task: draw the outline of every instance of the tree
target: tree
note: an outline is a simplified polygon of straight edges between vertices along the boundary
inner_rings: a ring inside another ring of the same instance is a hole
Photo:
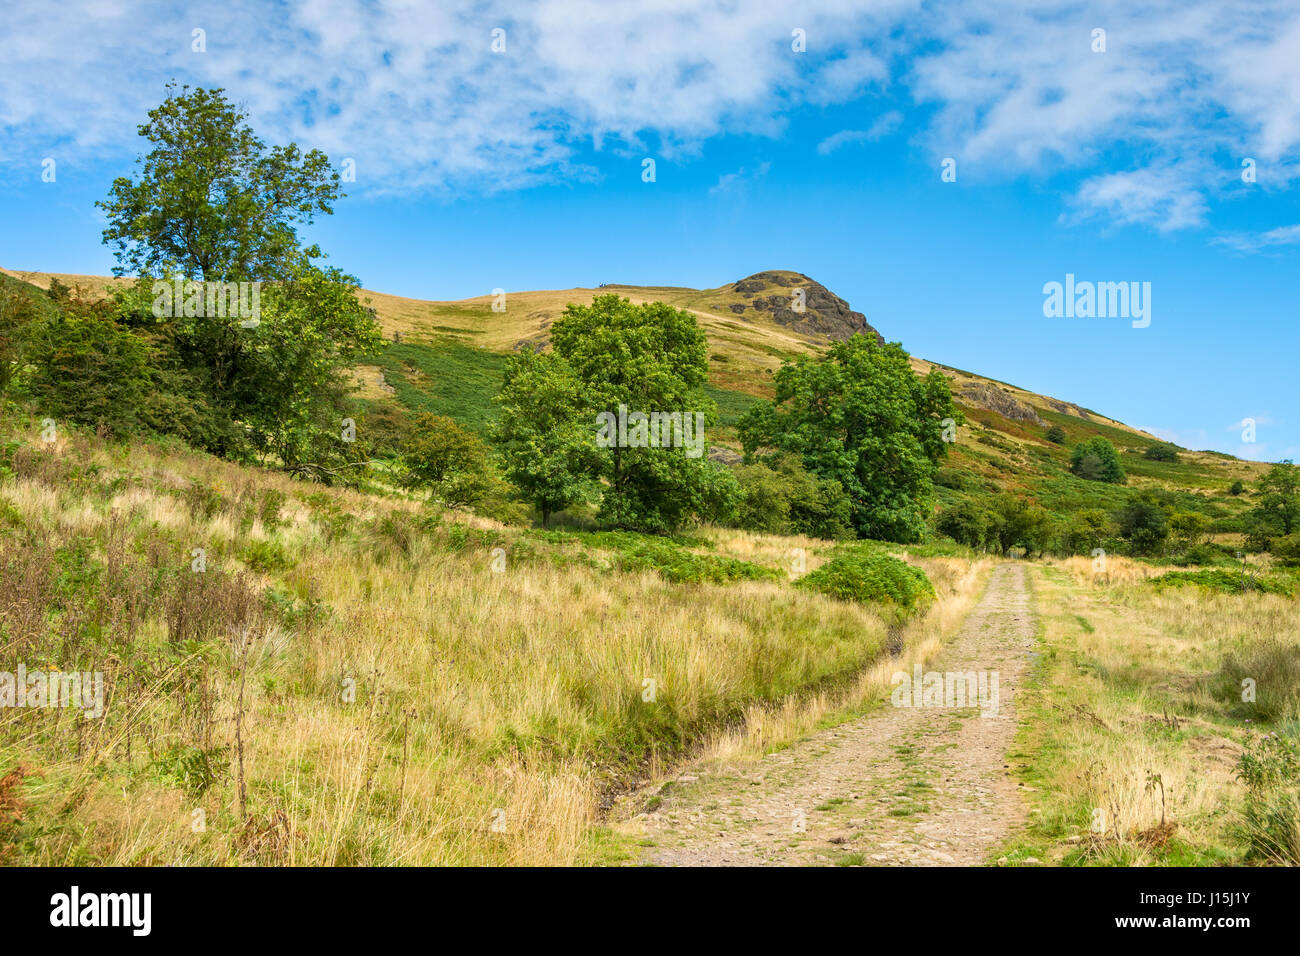
[[[1004,492],[995,496],[990,502],[990,517],[989,538],[1005,556],[1014,547],[1024,547],[1027,557],[1035,551],[1044,551],[1048,545],[1049,517],[1045,510],[1032,501],[1009,492]]]
[[[314,149],[304,153],[296,144],[267,148],[246,123],[247,113],[229,102],[221,89],[178,89],[174,83],[167,85],[167,98],[137,130],[154,147],[141,162],[138,182],[122,176],[113,182],[107,201],[97,203],[106,213],[109,225],[102,235],[119,259],[113,273],[160,276],[175,271],[188,279],[217,280],[273,279],[291,275],[302,255],[319,256],[319,249],[300,250],[295,224],[312,222],[316,214],[331,214],[333,202],[340,198],[339,178],[324,154]]]
[[[1128,542],[1134,554],[1145,555],[1155,554],[1163,547],[1169,532],[1168,515],[1153,495],[1146,493],[1132,496],[1115,516],[1120,536]]]
[[[1143,451],[1143,456],[1148,460],[1173,463],[1179,460],[1177,448],[1171,444],[1164,443],[1149,446]]]
[[[693,314],[659,302],[636,305],[614,294],[596,296],[590,306],[570,304],[552,328],[553,349],[580,385],[585,409],[579,414],[595,445],[595,477],[605,485],[598,517],[607,526],[654,532],[668,532],[692,520],[719,520],[734,512],[738,494],[735,480],[725,468],[708,460],[704,429],[716,419],[716,406],[702,391],[707,377],[707,341]],[[676,427],[664,424],[666,416],[676,416]],[[650,415],[661,425],[651,432]]]
[[[30,389],[43,415],[105,429],[116,437],[136,430],[141,424],[139,417],[147,396],[153,391],[150,347],[144,338],[114,323],[108,302],[87,302],[78,298],[37,328],[28,346],[28,356],[33,367]]]
[[[488,488],[487,449],[481,439],[469,432],[447,417],[426,413],[418,418],[413,429],[414,437],[403,454],[402,462],[408,486],[428,488],[433,496],[454,508],[469,505],[481,498]]]
[[[1059,531],[1059,547],[1068,554],[1090,554],[1095,549],[1102,546],[1108,532],[1109,518],[1105,512],[1097,509],[1089,509],[1074,513]]]
[[[1245,484],[1239,479],[1234,481],[1228,490],[1228,494],[1235,497],[1241,495],[1245,490]]]
[[[540,513],[543,527],[549,527],[552,514],[591,500],[598,487],[594,477],[599,465],[592,427],[583,414],[585,406],[581,384],[561,357],[525,349],[507,361],[502,388],[496,399],[501,408],[500,417],[490,434],[504,463],[504,475]]]
[[[949,537],[959,543],[974,549],[980,549],[986,546],[993,519],[987,510],[970,500],[963,500],[941,511],[936,519],[936,531]]]
[[[1046,440],[1059,445],[1063,445],[1066,441],[1067,436],[1063,428],[1058,425],[1052,425],[1045,434]]]
[[[957,422],[961,414],[954,409],[946,379],[935,369],[922,379],[911,371],[907,354],[898,343],[880,344],[872,337],[860,334],[833,344],[825,354],[784,363],[775,375],[776,401],[755,405],[740,421],[739,429],[747,458],[782,451],[796,454],[810,472],[839,482],[853,503],[853,524],[859,536],[906,542],[919,540],[924,532],[936,467],[947,451],[944,421]]]
[[[31,297],[4,277],[0,277],[0,401],[4,397],[14,379],[24,366],[26,352],[30,337],[39,317],[38,308]]]
[[[1126,479],[1117,451],[1109,440],[1101,436],[1095,436],[1076,445],[1071,456],[1071,470],[1076,476],[1089,480],[1120,484],[1125,483]]]
[[[1197,512],[1184,511],[1173,514],[1169,520],[1170,530],[1179,540],[1183,549],[1189,549],[1207,541],[1210,536],[1211,522],[1208,517]]]
[[[802,534],[817,538],[837,539],[854,537],[851,502],[837,481],[818,477],[806,471],[796,456],[787,453],[775,456],[770,462],[754,462],[740,465],[735,472],[741,489],[736,523],[742,528],[773,534]]]
[[[1285,460],[1272,466],[1258,482],[1259,503],[1254,510],[1254,515],[1263,526],[1282,536],[1288,535],[1300,529],[1300,472],[1290,460]]]

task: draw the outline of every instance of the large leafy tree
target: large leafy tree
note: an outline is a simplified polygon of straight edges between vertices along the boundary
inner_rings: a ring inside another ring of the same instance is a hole
[[[555,513],[590,500],[597,489],[594,477],[599,463],[581,384],[565,361],[553,353],[541,353],[526,349],[508,360],[502,389],[497,398],[501,414],[491,433],[504,465],[504,476],[538,509],[545,528]]]
[[[707,375],[707,341],[692,314],[661,303],[635,305],[613,294],[597,296],[590,306],[570,304],[551,329],[555,358],[565,369],[555,375],[573,377],[581,401],[572,418],[587,435],[592,453],[590,475],[604,486],[599,517],[605,525],[654,532],[670,531],[692,520],[723,517],[735,509],[738,487],[728,471],[694,452],[708,449],[701,433],[694,436],[699,443],[693,449],[679,445],[660,447],[596,446],[599,414],[663,412],[693,417],[698,412],[707,427],[716,419],[716,406],[702,391]],[[548,449],[552,465],[572,432],[547,430],[565,437]],[[563,485],[570,479],[561,475],[554,480]]]
[[[221,91],[171,86],[166,99],[139,129],[153,149],[141,160],[138,179],[117,178],[103,206],[110,222],[103,238],[117,253],[116,273],[138,272],[138,282],[114,295],[114,321],[152,343],[155,363],[142,416],[145,426],[172,431],[227,458],[257,458],[299,474],[329,480],[362,463],[358,443],[350,441],[347,366],[381,344],[374,313],[359,301],[356,278],[312,263],[321,250],[301,247],[295,227],[330,209],[339,196],[338,179],[324,154],[290,145],[267,147],[248,126],[246,113],[232,105]],[[241,308],[210,308],[216,286],[198,290],[186,281],[168,308],[155,312],[154,279],[219,283],[264,283],[260,286],[221,286],[224,295],[236,295]]]
[[[834,343],[825,354],[784,363],[775,376],[775,402],[758,404],[746,414],[739,425],[746,456],[763,456],[779,450],[797,454],[809,472],[838,481],[853,502],[853,525],[860,536],[897,541],[917,541],[924,533],[937,462],[946,454],[944,419],[958,420],[946,379],[936,369],[920,378],[911,370],[906,352],[898,343],[880,344],[873,337],[859,334],[844,342]]]
[[[312,222],[316,214],[329,214],[340,193],[338,176],[323,153],[313,149],[305,152],[296,144],[268,147],[247,124],[247,114],[227,100],[222,89],[192,89],[169,84],[166,101],[148,113],[148,121],[137,129],[153,148],[140,162],[139,179],[120,177],[113,182],[108,199],[96,204],[105,210],[110,225],[102,235],[119,259],[114,274],[161,275],[174,272],[192,280],[267,280],[289,276],[302,255],[295,225]],[[315,247],[304,251],[319,256]]]

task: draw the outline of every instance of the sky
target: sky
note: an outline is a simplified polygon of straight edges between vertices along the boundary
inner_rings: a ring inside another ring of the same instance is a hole
[[[207,3],[8,0],[0,35],[0,267],[107,275],[115,265],[96,203],[145,149],[136,131],[171,81],[225,89],[265,141],[322,149],[341,171],[355,173],[333,213],[302,231],[367,288],[431,300],[610,283],[715,287],[770,268],[800,271],[831,289],[912,354],[1074,402],[1181,444],[1266,461],[1300,457],[1300,416],[1294,413],[1300,333],[1300,0],[1127,2],[840,0],[813,2],[401,0]],[[1149,290],[1149,325],[1121,315],[1045,315],[1046,286],[1130,282]]]

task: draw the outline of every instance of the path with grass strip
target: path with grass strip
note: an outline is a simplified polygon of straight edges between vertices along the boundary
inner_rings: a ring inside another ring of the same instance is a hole
[[[1023,565],[1005,564],[996,568],[982,597],[938,659],[925,667],[927,672],[997,672],[997,708],[966,707],[885,706],[864,717],[818,733],[753,763],[690,771],[663,787],[653,809],[629,822],[643,850],[639,862],[663,865],[976,865],[985,863],[1026,814],[1005,759],[1016,730],[1016,697],[1034,650],[1035,621]]]

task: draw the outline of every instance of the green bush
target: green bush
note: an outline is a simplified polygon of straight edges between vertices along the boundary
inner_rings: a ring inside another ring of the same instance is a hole
[[[1045,435],[1046,440],[1055,444],[1064,445],[1067,436],[1063,428],[1058,425],[1052,425],[1047,431]]]
[[[1149,446],[1143,451],[1143,457],[1148,460],[1163,462],[1176,462],[1179,460],[1177,448],[1171,444],[1158,444]]]
[[[614,563],[618,570],[629,572],[653,570],[669,581],[675,583],[727,583],[739,580],[779,580],[783,576],[776,570],[736,559],[712,555],[699,555],[666,539],[625,532],[599,532],[588,537],[594,546],[612,548],[615,552]]]
[[[1096,436],[1076,445],[1071,455],[1071,471],[1078,477],[1090,480],[1123,485],[1127,479],[1120,463],[1118,454],[1112,443],[1102,436]]]
[[[1216,568],[1193,571],[1171,571],[1150,580],[1155,587],[1174,586],[1194,586],[1213,591],[1235,594],[1257,592],[1289,596],[1294,595],[1295,583],[1279,576],[1256,576],[1237,571]]]
[[[789,454],[778,454],[769,461],[739,466],[735,472],[740,491],[736,520],[739,528],[773,534],[804,534],[815,538],[840,539],[855,537],[852,525],[852,504],[838,480],[815,476],[806,470],[797,457]]]
[[[1245,840],[1247,860],[1294,866],[1300,863],[1300,747],[1294,739],[1271,734],[1247,745],[1238,761],[1238,776],[1246,786],[1246,794],[1239,832]]]
[[[841,554],[798,580],[796,586],[825,594],[842,600],[893,606],[901,618],[923,610],[935,599],[934,589],[923,571],[891,556],[857,548]]]
[[[256,572],[267,573],[275,573],[290,569],[294,563],[281,546],[275,541],[267,540],[263,541],[253,541],[240,550],[238,557],[247,567]]]

